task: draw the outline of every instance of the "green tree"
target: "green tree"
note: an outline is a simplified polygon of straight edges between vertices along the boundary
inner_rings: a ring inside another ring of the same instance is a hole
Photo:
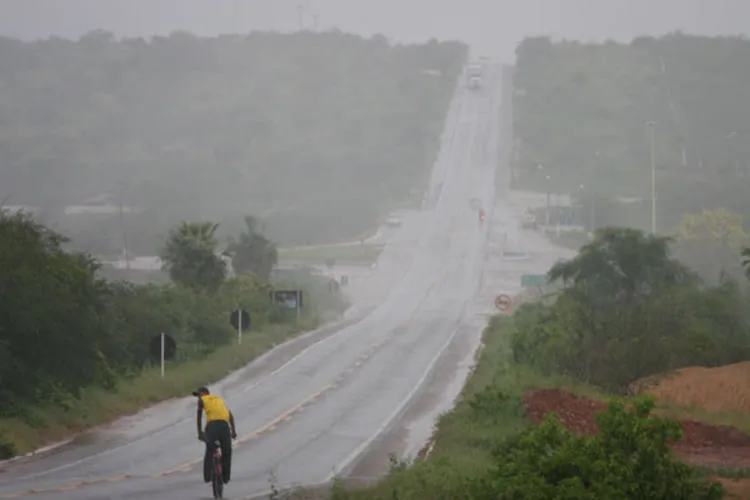
[[[264,229],[259,220],[251,216],[245,216],[244,221],[247,229],[235,240],[231,240],[227,248],[227,253],[232,256],[232,265],[235,271],[240,274],[252,273],[263,279],[267,280],[278,261],[278,254],[276,246],[267,238],[263,235]]]
[[[604,228],[596,231],[594,240],[581,248],[577,256],[572,259],[555,264],[547,274],[550,281],[561,280],[566,284],[585,287],[600,294],[629,301],[651,294],[668,287],[696,282],[696,277],[688,268],[671,257],[669,245],[674,241],[671,237],[647,235],[641,231],[629,228]]]
[[[552,305],[539,304],[522,308],[516,313],[517,329],[511,338],[515,361],[533,365],[546,374],[563,374],[616,391],[627,391],[630,383],[640,378],[686,366],[727,364],[750,359],[750,330],[748,326],[748,299],[738,285],[730,280],[713,287],[706,286],[685,266],[669,253],[670,238],[650,235],[631,229],[607,228],[596,231],[594,240],[581,248],[577,256],[554,266],[549,273],[550,280],[562,279],[564,286]]]
[[[81,387],[101,381],[108,371],[107,361],[102,355],[110,341],[104,329],[101,314],[105,307],[105,284],[96,278],[97,264],[87,255],[67,252],[63,249],[66,239],[23,214],[9,214],[0,212],[0,267],[4,270],[0,275],[0,415],[17,414],[25,403],[49,399],[58,400],[61,395],[76,391]]]
[[[170,230],[166,243],[161,254],[165,269],[173,281],[196,290],[215,292],[224,280],[226,276],[226,267],[221,258],[217,255],[218,241],[215,234],[220,224],[209,222],[182,222],[179,226]]]
[[[720,484],[708,482],[697,472],[673,456],[669,446],[681,438],[682,432],[679,422],[649,415],[654,406],[652,399],[639,399],[634,404],[634,410],[629,410],[620,402],[611,402],[607,411],[596,416],[599,430],[596,436],[575,436],[563,426],[554,414],[547,416],[540,426],[529,430],[499,447],[495,455],[494,468],[485,480],[473,486],[476,491],[472,498],[484,500],[523,498],[528,499],[541,499],[597,500],[605,498],[615,500],[646,499],[681,500],[717,500],[723,497],[724,490]]]

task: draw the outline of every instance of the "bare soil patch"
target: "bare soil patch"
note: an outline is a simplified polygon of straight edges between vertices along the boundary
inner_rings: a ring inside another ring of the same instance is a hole
[[[671,374],[647,381],[641,384],[641,390],[653,394],[658,400],[681,406],[692,407],[698,407],[713,413],[745,413],[750,415],[750,362],[743,362],[730,365],[709,368],[701,367],[688,367]]]
[[[684,435],[682,440],[674,445],[676,456],[688,463],[698,466],[717,468],[750,469],[750,436],[731,426],[716,426],[692,420],[681,420]],[[528,392],[523,398],[528,417],[538,424],[548,412],[556,412],[562,424],[575,433],[582,435],[594,435],[597,431],[596,414],[606,409],[605,403],[576,395],[570,392],[558,389],[542,389]]]

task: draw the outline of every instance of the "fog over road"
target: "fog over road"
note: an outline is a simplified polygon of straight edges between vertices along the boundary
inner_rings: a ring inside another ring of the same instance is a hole
[[[421,221],[406,241],[412,241],[410,252],[401,247],[384,251],[378,271],[396,273],[403,277],[380,306],[364,317],[350,319],[342,328],[330,327],[283,348],[260,360],[246,373],[237,374],[216,388],[225,396],[237,418],[240,433],[233,461],[233,478],[226,491],[230,499],[248,497],[267,491],[272,473],[278,486],[321,483],[335,472],[347,472],[375,438],[390,427],[421,388],[427,374],[452,340],[478,287],[488,227],[479,228],[468,199],[480,196],[490,208],[493,204],[498,132],[496,122],[500,96],[500,65],[489,67],[486,90],[471,92],[459,86],[447,119],[436,171],[432,185],[444,188],[418,217]],[[66,499],[143,498],[180,499],[206,497],[209,491],[199,472],[203,444],[196,440],[192,397],[158,406],[104,430],[92,432],[44,457],[18,460],[6,466],[0,477],[0,498],[24,497]]]

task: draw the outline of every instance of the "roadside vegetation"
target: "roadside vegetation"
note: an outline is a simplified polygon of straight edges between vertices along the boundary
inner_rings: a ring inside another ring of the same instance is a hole
[[[220,237],[242,231],[242,213],[255,213],[267,223],[267,234],[280,245],[302,245],[351,239],[373,228],[393,207],[409,205],[420,199],[437,153],[443,122],[468,48],[459,42],[432,42],[410,45],[391,44],[383,35],[364,38],[335,31],[285,34],[265,32],[207,38],[179,31],[168,36],[116,39],[111,33],[95,31],[74,42],[57,38],[31,42],[0,38],[0,112],[5,119],[0,124],[0,200],[11,205],[39,206],[40,220],[68,235],[79,249],[98,255],[121,254],[125,230],[129,249],[134,255],[154,255],[161,246],[160,236],[184,219],[218,221]],[[65,207],[84,204],[110,206],[112,213],[62,213]],[[122,222],[117,211],[121,202],[128,209]]]
[[[183,222],[170,231],[161,254],[172,282],[164,285],[106,281],[100,277],[100,265],[89,255],[67,250],[67,239],[26,215],[3,212],[0,216],[0,312],[0,458],[8,458],[86,428],[141,409],[146,404],[186,395],[193,386],[214,382],[276,344],[318,324],[323,313],[341,311],[344,305],[325,280],[308,275],[306,281],[285,284],[302,288],[307,300],[299,322],[294,312],[274,305],[269,296],[272,286],[268,278],[276,262],[276,246],[258,231],[254,218],[246,218],[246,230],[226,246],[237,276],[229,278],[216,234],[217,224],[210,222]],[[160,378],[159,355],[150,348],[152,340],[163,332],[176,341],[177,350],[167,365],[165,379]],[[244,334],[241,347],[236,345],[236,332],[229,323],[229,313],[239,306],[251,313],[252,329]]]
[[[657,199],[657,230],[669,231],[677,226],[685,213],[696,213],[721,206],[744,217],[745,225],[750,224],[750,136],[750,71],[744,62],[750,55],[750,40],[740,37],[711,37],[673,34],[659,38],[643,37],[628,43],[582,43],[574,41],[553,42],[546,38],[528,38],[519,45],[514,80],[514,127],[517,188],[576,194],[583,206],[582,222],[590,231],[592,220],[596,227],[634,227],[649,231],[651,222],[651,132],[648,123],[653,122]]]
[[[553,300],[523,304],[512,317],[494,317],[485,332],[477,363],[455,408],[439,418],[432,441],[413,464],[395,463],[387,477],[368,487],[347,487],[345,481],[336,484],[330,498],[366,500],[477,499],[527,498],[718,499],[738,488],[738,479],[750,475],[750,408],[745,376],[750,372],[750,306],[746,283],[728,279],[716,285],[705,284],[696,273],[674,257],[670,238],[645,234],[635,229],[608,228],[599,230],[574,258],[553,266],[548,275],[558,291]],[[323,498],[297,493],[291,498]],[[750,265],[750,250],[744,250],[747,269]]]

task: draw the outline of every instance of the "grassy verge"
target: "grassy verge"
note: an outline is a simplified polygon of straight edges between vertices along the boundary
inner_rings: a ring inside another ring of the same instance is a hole
[[[354,263],[369,264],[376,261],[383,249],[383,245],[369,244],[356,244],[354,245],[340,245],[305,247],[283,248],[279,249],[278,254],[280,262],[286,261],[316,263],[324,263],[330,259],[337,263]]]
[[[433,438],[434,447],[429,457],[410,466],[396,464],[390,474],[374,485],[359,489],[335,489],[332,498],[359,500],[422,500],[430,498],[464,498],[465,482],[483,474],[492,462],[490,454],[494,445],[521,432],[528,424],[521,401],[522,395],[530,388],[565,387],[577,393],[598,397],[605,397],[590,387],[562,378],[546,378],[526,367],[517,365],[511,361],[508,339],[512,328],[512,317],[495,317],[484,332],[484,345],[479,353],[475,370],[468,380],[454,409],[440,417]],[[298,493],[292,498],[326,498],[312,496],[306,497]]]
[[[23,454],[50,443],[65,439],[78,432],[96,426],[108,423],[119,417],[132,414],[152,404],[172,398],[185,397],[197,386],[215,382],[227,376],[228,372],[242,367],[274,346],[316,326],[311,322],[302,322],[296,325],[285,325],[258,332],[245,333],[242,345],[233,344],[221,347],[203,359],[166,366],[165,377],[161,379],[159,367],[150,368],[129,379],[120,380],[115,392],[97,388],[88,388],[81,391],[80,399],[65,401],[55,406],[30,408],[24,419],[0,419],[0,434],[12,443],[17,453]]]

